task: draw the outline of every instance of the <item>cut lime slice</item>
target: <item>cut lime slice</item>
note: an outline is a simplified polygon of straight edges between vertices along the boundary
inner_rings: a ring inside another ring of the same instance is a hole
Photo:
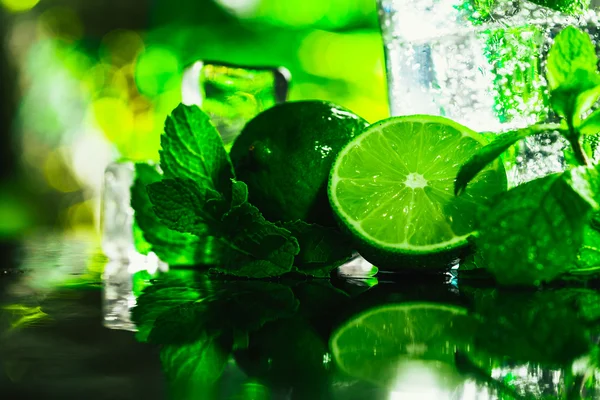
[[[481,135],[446,118],[422,115],[391,118],[372,125],[345,147],[338,156],[332,170],[329,185],[329,196],[332,206],[338,217],[358,241],[359,251],[370,262],[385,269],[395,269],[419,267],[444,268],[454,262],[473,231],[477,214],[483,205],[500,192],[506,190],[506,174],[500,162],[494,162],[478,175],[463,195],[456,197],[452,188],[460,166],[488,142]]]
[[[336,365],[348,375],[384,386],[416,383],[415,379],[426,377],[437,376],[436,380],[456,381],[459,377],[455,367],[455,353],[469,348],[472,329],[475,323],[464,308],[432,303],[404,303],[384,306],[370,310],[353,318],[335,331],[330,340],[330,348]]]

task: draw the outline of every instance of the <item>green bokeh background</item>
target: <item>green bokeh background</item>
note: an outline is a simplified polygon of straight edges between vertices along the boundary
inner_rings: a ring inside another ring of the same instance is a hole
[[[159,138],[165,117],[181,100],[181,79],[184,68],[196,60],[213,60],[245,65],[285,66],[293,76],[288,100],[321,99],[339,103],[372,122],[386,117],[388,113],[384,68],[383,46],[378,24],[375,0],[112,0],[94,1],[70,0],[0,0],[0,33],[2,40],[2,76],[6,78],[1,88],[3,118],[0,127],[3,151],[0,158],[3,173],[0,178],[0,238],[15,237],[41,226],[48,226],[71,230],[88,229],[98,225],[103,172],[108,163],[120,158],[146,160],[157,158]]]

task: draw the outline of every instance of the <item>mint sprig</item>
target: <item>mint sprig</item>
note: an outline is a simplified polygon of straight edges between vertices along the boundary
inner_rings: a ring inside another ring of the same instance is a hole
[[[298,223],[279,225],[266,220],[257,208],[248,202],[248,188],[244,182],[236,180],[232,165],[219,134],[203,111],[195,106],[179,105],[168,118],[161,141],[160,164],[164,177],[157,172],[151,175],[147,166],[140,166],[136,184],[133,189],[135,200],[132,204],[146,240],[160,258],[170,263],[180,259],[183,265],[205,264],[208,259],[214,272],[246,278],[267,278],[279,276],[294,271],[316,277],[328,277],[331,271],[350,257],[351,249],[339,233],[330,231],[316,225],[306,227]],[[299,238],[303,242],[302,249],[298,245]]]
[[[583,114],[590,110],[600,97],[600,74],[597,69],[598,59],[595,52],[595,47],[588,34],[570,25],[562,31],[555,39],[554,44],[550,50],[547,63],[547,75],[552,107],[563,120],[558,124],[538,124],[518,130],[505,133],[499,136],[491,143],[484,147],[462,166],[458,173],[455,185],[455,193],[462,193],[470,181],[480,172],[513,145],[527,137],[550,131],[558,131],[568,140],[572,147],[574,159],[578,165],[590,165],[589,157],[583,148],[580,136],[597,134],[600,130],[600,115],[596,112],[582,119]]]
[[[324,227],[314,224],[309,224],[300,220],[298,221],[285,223],[281,225],[291,232],[297,239],[302,250],[296,257],[294,264],[294,271],[304,275],[325,278],[330,276],[331,270],[344,264],[352,258],[353,254],[353,248],[348,238],[332,228]]]
[[[234,177],[233,166],[225,149],[220,135],[210,120],[208,115],[195,106],[186,106],[181,103],[166,120],[165,133],[161,136],[160,165],[167,178],[173,178],[188,179],[197,183],[201,187],[208,188],[228,198],[231,191],[231,181]]]
[[[523,129],[507,132],[500,135],[489,144],[485,146],[465,163],[460,169],[455,182],[455,194],[462,194],[469,182],[487,166],[499,157],[511,147],[519,141],[528,137],[548,132],[564,130],[566,128],[558,124],[538,124]]]
[[[586,248],[580,248],[590,237],[587,233],[591,212],[599,210],[600,178],[598,168],[593,167],[587,149],[582,143],[582,135],[596,135],[600,130],[600,115],[597,111],[586,116],[600,97],[600,75],[597,68],[598,61],[592,41],[588,34],[574,27],[566,27],[556,38],[548,56],[547,73],[551,105],[562,121],[558,124],[539,124],[500,135],[491,143],[483,148],[460,168],[455,184],[455,193],[460,195],[475,176],[514,144],[526,137],[549,131],[557,131],[565,137],[570,144],[569,159],[576,166],[562,174],[556,174],[521,185],[498,197],[493,205],[480,218],[476,244],[483,266],[491,272],[499,283],[513,285],[533,285],[551,281],[576,268],[587,265],[586,260],[592,258]]]
[[[486,214],[481,220],[480,232],[476,242],[488,269],[493,273],[499,283],[507,284],[530,285],[553,280],[571,268],[583,240],[583,231],[589,220],[589,212],[599,208],[594,196],[598,187],[591,187],[591,183],[599,181],[598,173],[594,168],[580,167],[561,174],[556,174],[524,184],[504,194]]]
[[[135,217],[135,223],[142,233],[145,240],[149,245],[149,249],[143,253],[148,254],[149,250],[154,252],[159,258],[168,264],[186,266],[211,263],[212,259],[208,246],[214,251],[208,241],[191,234],[183,233],[170,229],[159,219],[153,211],[153,206],[147,193],[146,186],[161,181],[163,176],[155,167],[147,164],[137,164],[135,167],[136,177],[131,190],[131,205],[136,210]]]

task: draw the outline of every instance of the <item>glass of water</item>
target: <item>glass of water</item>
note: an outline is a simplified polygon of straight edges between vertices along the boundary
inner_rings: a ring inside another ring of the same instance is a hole
[[[524,127],[537,122],[557,122],[556,117],[550,110],[546,74],[546,57],[556,35],[568,25],[573,25],[589,33],[593,41],[600,47],[600,1],[570,0],[378,0],[378,8],[385,46],[391,115],[428,114],[448,117],[477,131],[495,133]],[[513,155],[506,157],[510,184],[518,184],[565,168],[564,152],[565,143],[555,131],[521,142]]]

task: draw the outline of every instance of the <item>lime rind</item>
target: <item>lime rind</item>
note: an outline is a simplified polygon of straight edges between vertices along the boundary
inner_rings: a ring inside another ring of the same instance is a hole
[[[339,218],[355,237],[373,247],[383,249],[388,252],[412,256],[444,252],[465,247],[467,243],[467,239],[473,232],[464,223],[458,235],[444,220],[446,216],[438,204],[454,201],[452,193],[448,191],[454,180],[458,167],[466,157],[453,154],[487,144],[487,140],[477,133],[447,118],[424,115],[412,116],[391,118],[372,125],[345,147],[339,154],[332,168],[329,185],[330,201]],[[353,203],[357,207],[363,207],[366,201],[364,197],[364,189],[356,189],[355,199],[352,199],[352,185],[361,180],[359,171],[352,171],[352,166],[366,162],[370,165],[376,165],[380,169],[372,182],[368,179],[362,178],[374,190],[374,185],[379,184],[389,190],[382,197],[388,196],[388,200],[366,215],[359,215],[351,209]],[[399,216],[398,204],[407,204],[406,196],[412,196],[408,202],[411,208],[417,203],[426,208],[426,217],[436,223],[432,225],[434,232],[418,232],[411,220],[413,213],[403,210],[407,218],[403,224],[389,224],[384,236],[380,234],[387,227],[378,220],[369,220],[370,216],[379,211],[390,211],[390,219]],[[399,134],[392,128],[400,124],[427,125],[427,133],[435,133],[430,135],[417,133],[406,142],[397,140],[390,145],[386,135]],[[431,163],[420,164],[422,148],[435,148],[438,153],[438,158],[450,153],[456,158],[447,157],[445,161],[452,162],[458,160],[451,168],[433,168]],[[436,237],[435,243],[425,244],[411,243],[411,239],[418,234],[423,236],[420,241],[434,241],[426,235]],[[343,207],[338,198],[338,190],[343,190],[350,199]],[[428,193],[419,189],[425,186],[421,181],[427,173],[430,180]],[[362,146],[371,146],[376,150],[370,151],[353,151]],[[472,202],[476,206],[478,202],[466,195],[459,201]],[[351,166],[344,171],[345,161],[351,157],[355,158],[347,163]],[[401,154],[417,153],[403,159]],[[502,166],[496,162],[496,169],[501,170]],[[393,229],[404,229],[404,232],[394,232]],[[421,167],[423,175],[417,174]],[[447,140],[447,144],[441,144],[442,140]],[[419,140],[417,144],[410,141]],[[392,133],[386,130],[391,127]],[[408,189],[409,184],[414,190]]]

